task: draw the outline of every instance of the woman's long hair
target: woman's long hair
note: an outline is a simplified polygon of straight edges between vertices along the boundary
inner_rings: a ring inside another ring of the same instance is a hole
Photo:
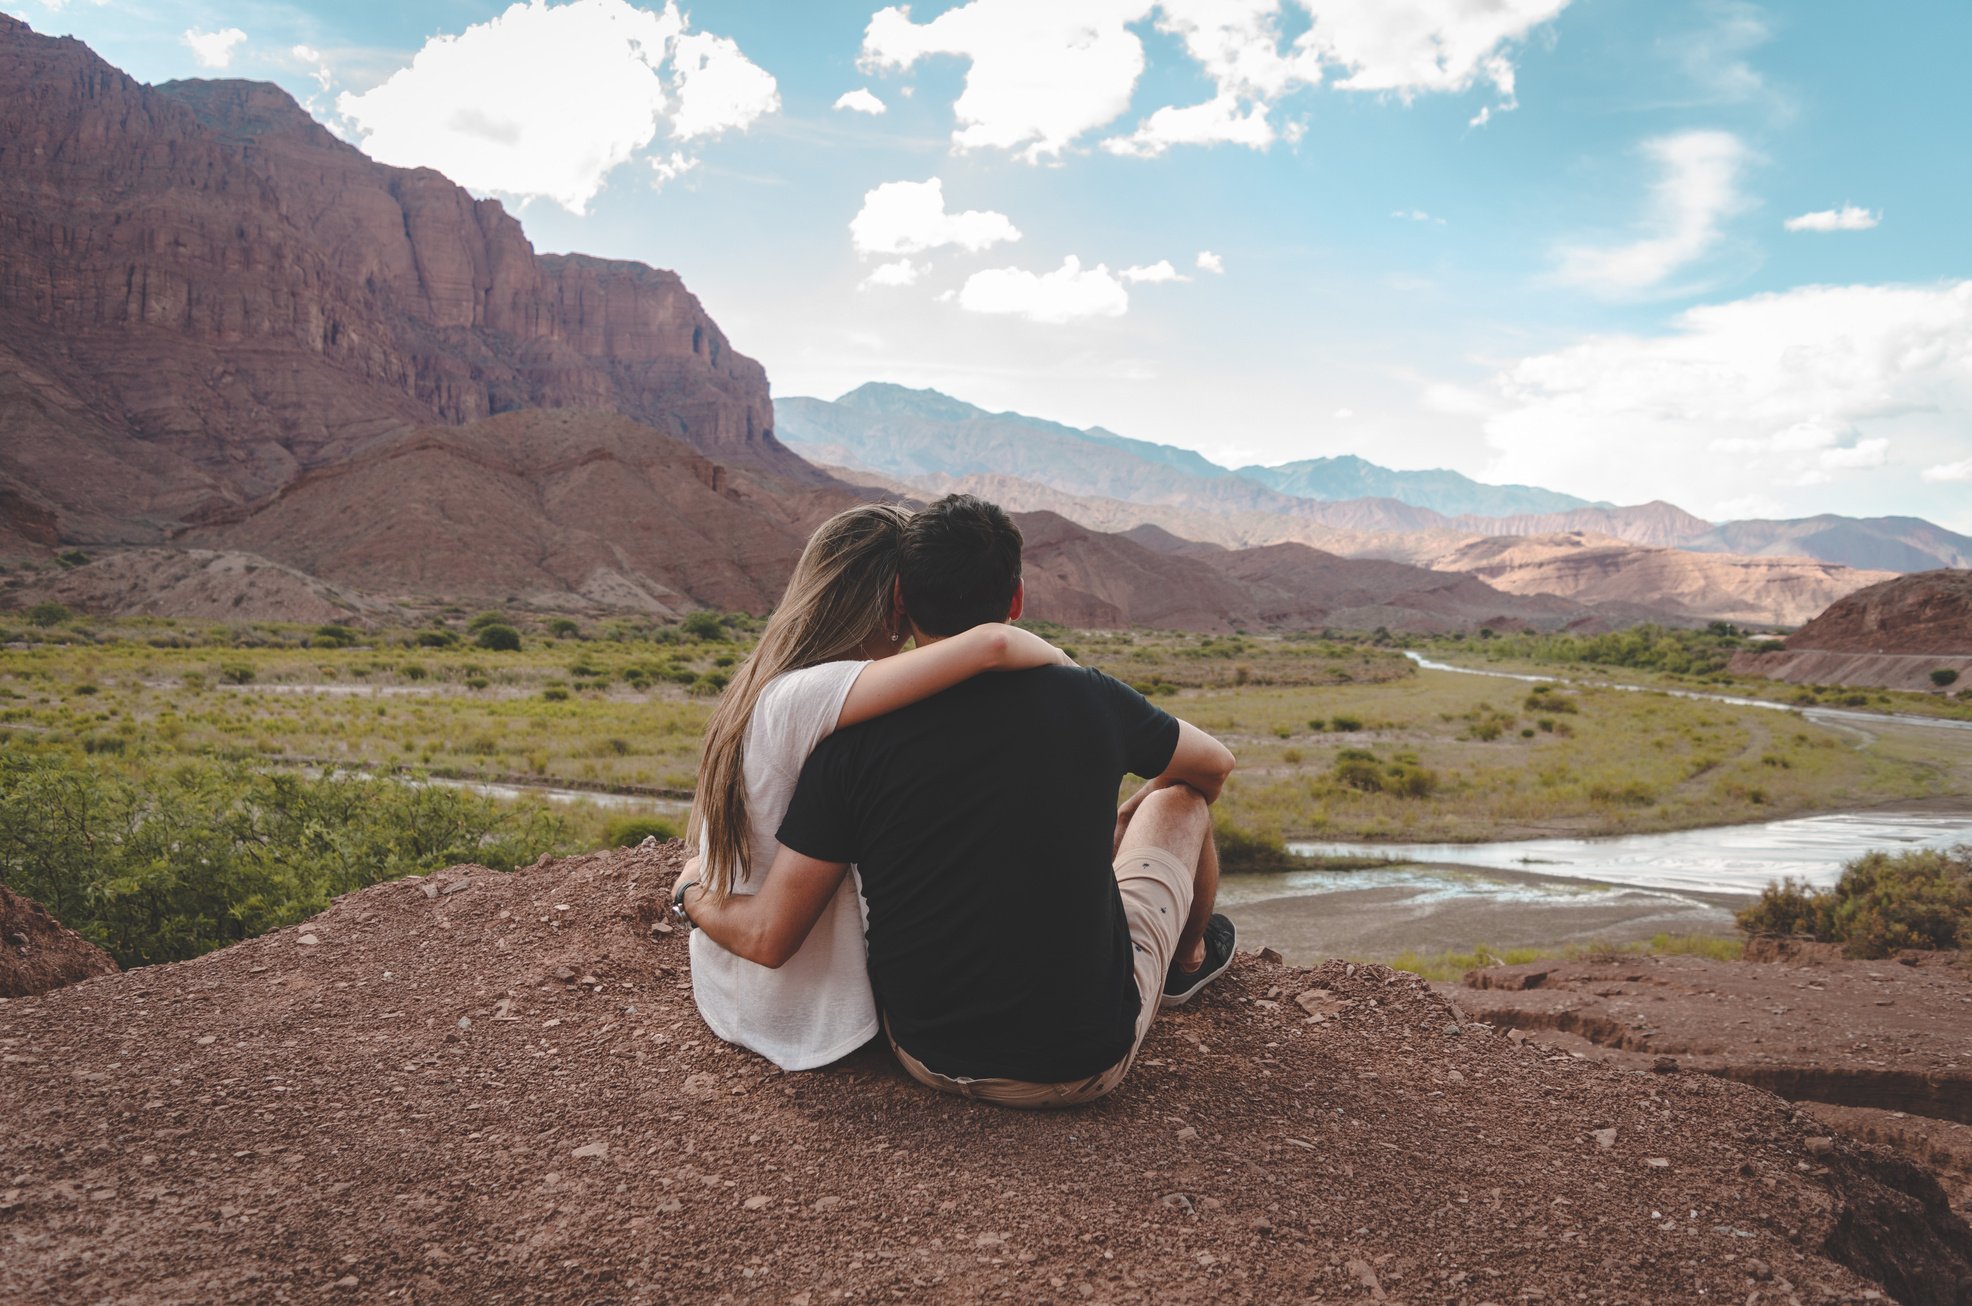
[[[821,525],[806,546],[783,595],[756,647],[736,672],[707,726],[687,839],[705,846],[700,872],[702,886],[717,898],[729,893],[746,863],[749,838],[744,775],[744,742],[759,695],[770,682],[784,673],[832,661],[863,657],[863,646],[891,617],[901,535],[911,513],[893,505],[866,505],[841,512]]]

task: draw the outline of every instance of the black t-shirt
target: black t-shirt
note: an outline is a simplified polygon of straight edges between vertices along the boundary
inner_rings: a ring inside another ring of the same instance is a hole
[[[875,994],[898,1044],[941,1075],[1061,1082],[1095,1074],[1115,1064],[1131,1047],[1138,1010],[1129,937],[1111,865],[1116,796],[1124,774],[1162,774],[1177,747],[1178,722],[1127,686],[1091,668],[1050,667],[975,677],[928,700],[830,735],[809,757],[777,837],[783,845],[811,858],[857,864],[868,906],[869,967]]]

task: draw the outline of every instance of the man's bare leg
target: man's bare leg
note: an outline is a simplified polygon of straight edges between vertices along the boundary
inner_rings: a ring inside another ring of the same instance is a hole
[[[1192,908],[1180,937],[1177,953],[1177,964],[1182,971],[1189,973],[1198,971],[1205,961],[1206,951],[1204,932],[1215,908],[1220,869],[1214,834],[1210,823],[1208,809],[1208,824],[1196,867]]]
[[[1180,937],[1177,956],[1181,963],[1189,957],[1191,964],[1187,969],[1196,970],[1203,958],[1203,929],[1212,912],[1218,882],[1218,860],[1211,836],[1210,808],[1198,792],[1180,783],[1145,794],[1117,843],[1118,856],[1135,849],[1152,848],[1168,852],[1194,872],[1193,906]]]

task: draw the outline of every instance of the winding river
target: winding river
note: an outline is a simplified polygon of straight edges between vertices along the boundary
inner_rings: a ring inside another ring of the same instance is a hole
[[[1833,884],[1843,864],[1866,851],[1948,847],[1972,841],[1972,813],[1879,810],[1835,813],[1770,822],[1596,838],[1546,838],[1482,844],[1357,844],[1305,841],[1289,845],[1299,855],[1388,858],[1404,864],[1489,870],[1647,888],[1753,895],[1772,880],[1792,876],[1819,885]],[[1972,722],[1831,708],[1799,708],[1752,698],[1591,682],[1595,687],[1650,692],[1759,709],[1796,712],[1810,721],[1867,735],[1869,727],[1888,724],[1956,732],[1972,732]],[[1423,669],[1528,682],[1583,684],[1560,677],[1466,668],[1407,653]]]

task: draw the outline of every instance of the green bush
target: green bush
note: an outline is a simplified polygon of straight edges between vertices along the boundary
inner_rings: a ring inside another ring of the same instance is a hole
[[[1900,949],[1953,949],[1972,943],[1972,844],[1948,850],[1915,850],[1898,853],[1872,852],[1848,863],[1833,889],[1818,889],[1790,879],[1768,886],[1757,903],[1737,914],[1738,925],[1746,934],[1802,936],[1842,944],[1847,955],[1860,958],[1880,958]]]
[[[495,651],[518,651],[521,647],[521,640],[518,631],[510,625],[491,623],[477,628],[475,643],[479,648]]]
[[[701,641],[723,640],[727,634],[726,626],[720,615],[710,611],[703,610],[690,613],[684,618],[680,628],[683,634]]]
[[[219,669],[219,677],[228,684],[243,685],[253,682],[255,678],[254,668],[250,664],[240,663],[222,664]]]
[[[1934,685],[1940,688],[1945,688],[1955,683],[1959,677],[1958,671],[1951,668],[1939,668],[1929,672],[1929,678]]]
[[[678,838],[678,830],[672,822],[659,818],[640,816],[616,819],[607,825],[605,837],[609,847],[633,847],[639,844],[647,837],[653,837],[662,842]]]
[[[345,648],[356,642],[357,635],[353,629],[344,625],[332,623],[321,625],[316,629],[313,642],[318,647]]]
[[[1280,872],[1305,869],[1305,864],[1289,852],[1277,834],[1253,832],[1219,821],[1215,825],[1214,836],[1222,872],[1228,874]]]
[[[87,565],[90,561],[89,555],[79,550],[68,550],[57,555],[56,561],[64,568],[72,568]]]
[[[1331,718],[1330,727],[1333,731],[1341,733],[1350,733],[1359,732],[1364,729],[1364,722],[1358,717],[1347,715],[1337,715]]]
[[[467,629],[469,633],[476,633],[490,626],[512,624],[504,613],[494,610],[480,612],[467,623]]]
[[[26,615],[29,622],[37,627],[48,628],[62,623],[70,619],[72,615],[69,609],[59,603],[49,601],[36,604],[28,609]]]
[[[55,753],[0,753],[0,883],[43,902],[60,920],[108,949],[124,967],[188,958],[323,911],[333,897],[378,881],[467,861],[503,867],[524,864],[561,845],[563,819],[544,807],[510,808],[462,790],[335,774],[315,778],[203,762],[178,764],[135,779]]]
[[[560,639],[578,636],[580,631],[578,623],[571,619],[564,617],[558,617],[550,620],[547,624],[547,630],[554,637]]]
[[[416,644],[421,647],[432,648],[448,648],[457,645],[458,637],[453,631],[442,629],[426,629],[418,632],[416,636]]]

